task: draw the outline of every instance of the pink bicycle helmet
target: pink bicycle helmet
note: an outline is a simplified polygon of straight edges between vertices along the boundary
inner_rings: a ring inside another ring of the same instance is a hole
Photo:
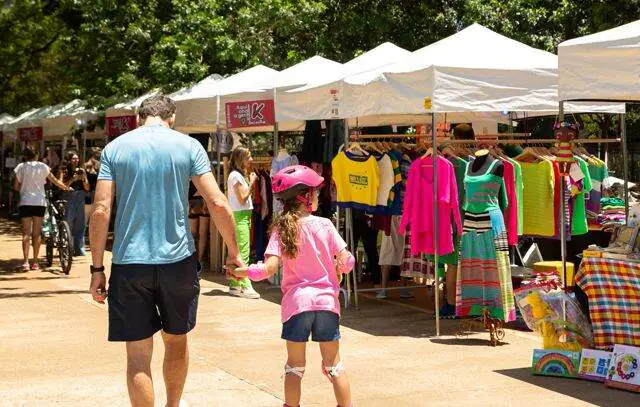
[[[278,199],[283,201],[295,199],[304,204],[309,208],[312,203],[305,197],[307,190],[313,190],[320,187],[324,183],[324,178],[308,167],[301,165],[294,165],[285,168],[277,172],[272,178],[272,190]]]

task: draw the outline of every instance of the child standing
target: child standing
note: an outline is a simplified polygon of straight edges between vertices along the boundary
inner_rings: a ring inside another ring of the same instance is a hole
[[[265,254],[265,263],[253,264],[248,267],[235,269],[232,273],[237,278],[247,277],[254,281],[263,280],[276,273],[281,260],[284,268],[281,286],[283,294],[281,306],[282,327],[282,339],[286,340],[288,358],[285,368],[285,407],[298,407],[301,399],[301,382],[305,369],[306,343],[311,335],[313,342],[319,342],[322,359],[322,371],[332,383],[338,406],[351,407],[351,398],[349,382],[339,355],[339,318],[340,314],[339,287],[343,274],[350,272],[356,261],[346,248],[346,244],[330,220],[309,214],[317,209],[319,188],[325,180],[309,167],[296,165],[282,169],[272,178],[273,193],[283,202],[284,210],[280,217],[276,219]]]

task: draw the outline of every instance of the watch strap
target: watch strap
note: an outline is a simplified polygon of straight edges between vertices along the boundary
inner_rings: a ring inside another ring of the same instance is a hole
[[[96,273],[104,272],[105,268],[104,266],[99,267],[95,267],[92,265],[91,264],[90,269],[91,274]]]

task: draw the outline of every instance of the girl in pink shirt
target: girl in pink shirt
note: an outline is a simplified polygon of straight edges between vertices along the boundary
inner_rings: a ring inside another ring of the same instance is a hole
[[[329,219],[314,216],[309,214],[317,209],[319,188],[325,180],[309,167],[297,165],[283,168],[272,179],[273,192],[284,203],[284,210],[281,216],[275,220],[269,243],[265,252],[266,262],[235,269],[232,273],[237,278],[249,277],[253,281],[263,280],[276,273],[281,261],[283,265],[281,315],[283,325],[282,338],[286,340],[288,357],[285,369],[285,407],[299,407],[301,395],[301,382],[305,369],[306,343],[311,335],[312,340],[319,343],[322,356],[322,371],[332,383],[338,406],[351,407],[351,398],[349,382],[339,355],[339,318],[340,314],[339,291],[342,275],[351,271],[356,261],[346,248],[346,244]]]

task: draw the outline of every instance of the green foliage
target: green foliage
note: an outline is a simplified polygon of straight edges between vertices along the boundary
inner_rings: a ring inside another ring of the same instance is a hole
[[[231,74],[260,63],[280,70],[316,54],[344,62],[385,41],[390,41],[409,50],[415,50],[443,38],[476,21],[512,38],[552,52],[562,40],[610,28],[636,19],[640,10],[640,0],[435,0],[431,1],[395,0],[15,0],[0,10],[0,112],[19,114],[30,108],[82,98],[96,107],[105,107],[117,99],[138,95],[157,86],[170,92],[214,73]]]

